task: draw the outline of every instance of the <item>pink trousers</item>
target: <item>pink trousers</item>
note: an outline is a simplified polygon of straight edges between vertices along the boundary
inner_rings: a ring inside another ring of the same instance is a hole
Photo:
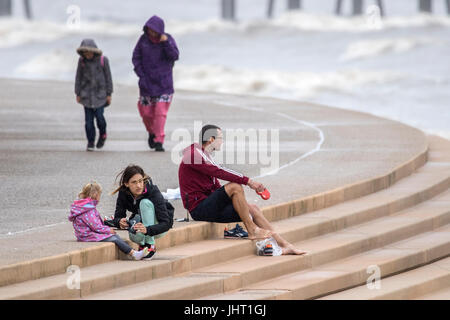
[[[167,115],[171,102],[152,102],[148,105],[144,105],[138,100],[138,109],[141,116],[144,124],[149,134],[155,134],[154,142],[164,143],[165,133],[164,131]]]

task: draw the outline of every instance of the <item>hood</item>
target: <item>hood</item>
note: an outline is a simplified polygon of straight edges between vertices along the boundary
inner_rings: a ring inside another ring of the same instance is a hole
[[[87,199],[79,199],[75,200],[73,204],[71,205],[70,214],[68,218],[71,223],[78,216],[96,208],[98,201],[90,198],[85,198]]]
[[[97,55],[102,55],[102,51],[98,48],[94,40],[92,39],[83,39],[81,43],[79,48],[76,50],[79,55],[83,57],[82,52],[85,51],[90,51]]]
[[[155,15],[154,15],[146,22],[143,28],[143,31],[146,32],[147,30],[147,28],[149,28],[156,32],[160,34],[164,34],[165,29],[165,25],[163,19]]]

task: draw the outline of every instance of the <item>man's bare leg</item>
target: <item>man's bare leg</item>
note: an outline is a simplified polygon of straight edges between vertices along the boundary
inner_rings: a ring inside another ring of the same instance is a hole
[[[224,186],[225,191],[232,201],[233,206],[236,211],[245,225],[249,235],[248,237],[250,240],[263,239],[268,238],[272,236],[272,232],[261,227],[254,223],[250,215],[249,208],[248,204],[245,198],[245,194],[242,186],[236,183],[229,183]]]
[[[282,255],[301,255],[307,253],[306,251],[300,250],[295,247],[290,243],[283,238],[277,233],[275,231],[269,221],[267,220],[258,206],[250,204],[248,204],[250,214],[253,218],[255,224],[260,227],[264,229],[272,231],[272,237],[276,240],[278,244],[282,249]]]

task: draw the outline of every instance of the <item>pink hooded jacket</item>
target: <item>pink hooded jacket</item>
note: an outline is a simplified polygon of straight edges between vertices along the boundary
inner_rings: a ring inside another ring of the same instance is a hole
[[[104,225],[99,213],[96,208],[98,201],[90,198],[84,199],[77,199],[71,206],[70,214],[68,218],[73,224],[75,235],[78,241],[89,242],[96,242],[101,241],[112,236],[110,232],[110,227]]]

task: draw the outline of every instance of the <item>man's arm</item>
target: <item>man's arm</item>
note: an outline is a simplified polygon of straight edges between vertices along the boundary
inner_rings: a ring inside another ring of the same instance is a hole
[[[199,171],[208,175],[219,179],[237,183],[247,185],[249,178],[240,173],[228,168],[223,167],[218,165],[201,150],[194,148],[194,161],[190,164],[194,170]]]

